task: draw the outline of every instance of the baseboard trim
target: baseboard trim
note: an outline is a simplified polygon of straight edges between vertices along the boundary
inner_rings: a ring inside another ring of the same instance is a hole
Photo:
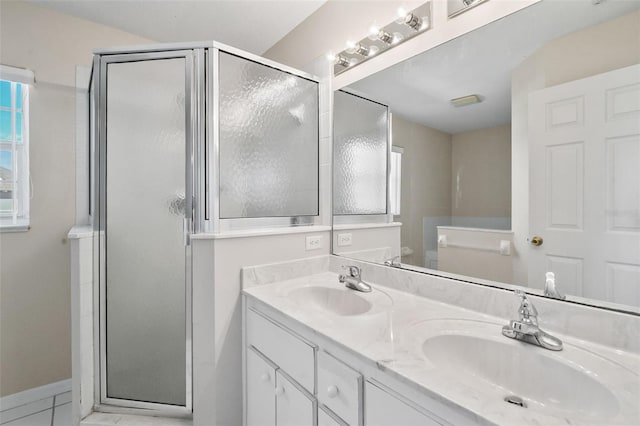
[[[0,398],[0,411],[4,411],[10,409],[59,394],[66,392],[71,391],[71,379],[68,379],[52,383],[38,387],[33,388],[13,394],[5,396]]]

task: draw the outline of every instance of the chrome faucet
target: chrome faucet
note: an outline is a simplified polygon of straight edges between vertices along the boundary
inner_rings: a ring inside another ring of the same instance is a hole
[[[545,284],[544,295],[548,297],[557,299],[561,300],[565,300],[566,296],[562,293],[561,293],[556,284],[555,278],[555,274],[552,272],[547,272],[545,275]]]
[[[538,325],[538,312],[522,290],[516,290],[515,295],[521,298],[521,302],[519,310],[519,320],[511,320],[508,325],[503,326],[502,331],[503,335],[510,338],[539,346],[549,350],[558,351],[562,350],[563,346],[562,342],[557,338],[541,330]]]
[[[342,268],[348,270],[348,274],[339,274],[339,282],[344,283],[346,287],[357,291],[364,292],[372,292],[372,286],[362,281],[360,268],[356,266],[342,266]]]
[[[386,266],[395,267],[401,267],[400,258],[400,256],[395,256],[391,258],[384,261],[384,265]]]

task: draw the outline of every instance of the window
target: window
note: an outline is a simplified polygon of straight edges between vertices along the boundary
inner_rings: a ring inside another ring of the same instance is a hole
[[[29,81],[29,75],[34,76],[29,72],[1,65],[0,70],[0,229],[5,231],[10,230],[18,231],[28,229],[29,221],[29,186],[28,133],[28,103],[29,85],[24,83]]]
[[[391,213],[395,216],[399,216],[401,213],[401,175],[402,157],[404,149],[394,145],[393,147],[392,145],[390,175],[390,197]]]

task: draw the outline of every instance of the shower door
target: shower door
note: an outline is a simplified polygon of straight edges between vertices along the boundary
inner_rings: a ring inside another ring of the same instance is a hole
[[[102,404],[188,413],[191,408],[191,375],[190,256],[189,237],[193,221],[193,170],[194,50],[137,54],[102,55],[99,62],[100,72],[98,173],[100,254],[100,399]]]

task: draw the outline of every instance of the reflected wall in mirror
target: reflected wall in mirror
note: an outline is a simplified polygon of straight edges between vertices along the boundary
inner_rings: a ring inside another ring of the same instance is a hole
[[[389,263],[394,256],[400,256],[400,266],[510,289],[512,284],[528,287],[531,293],[544,294],[547,272],[554,272],[556,286],[569,300],[640,314],[640,3],[631,1],[588,2],[546,0],[356,82],[344,90],[390,107],[391,144],[402,151],[400,179],[387,180],[387,187],[400,185],[400,214],[385,216],[383,221],[360,217],[349,225],[335,221],[333,253],[369,261]],[[334,132],[339,135],[342,121],[335,117]]]

